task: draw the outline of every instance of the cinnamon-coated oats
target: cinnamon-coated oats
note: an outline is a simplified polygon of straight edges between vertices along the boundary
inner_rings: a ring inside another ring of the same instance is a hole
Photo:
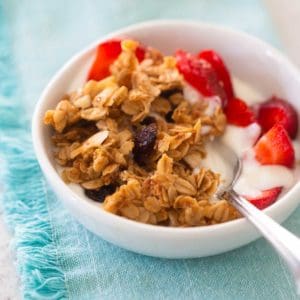
[[[52,138],[55,148],[55,156],[57,163],[63,167],[62,176],[65,182],[79,183],[86,191],[87,196],[100,202],[104,200],[103,208],[112,213],[145,223],[169,226],[193,226],[214,224],[227,221],[239,217],[237,211],[224,199],[218,201],[214,200],[214,195],[220,182],[220,175],[208,169],[202,168],[195,172],[206,154],[205,147],[206,142],[223,133],[226,123],[226,119],[220,106],[216,107],[213,113],[207,113],[207,105],[204,101],[192,104],[184,98],[182,89],[185,83],[176,66],[175,58],[170,56],[163,57],[157,50],[148,49],[144,60],[139,64],[135,54],[137,43],[126,39],[122,44],[122,51],[118,58],[111,66],[111,76],[99,81],[90,80],[80,89],[63,97],[54,110],[50,110],[45,113],[44,122],[52,126],[54,130]]]

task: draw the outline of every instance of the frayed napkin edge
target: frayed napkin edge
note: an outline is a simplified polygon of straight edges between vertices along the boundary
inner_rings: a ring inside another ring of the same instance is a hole
[[[3,194],[1,200],[4,211],[5,220],[9,227],[13,232],[12,247],[16,257],[16,266],[21,278],[24,299],[62,299],[66,298],[65,278],[63,273],[59,267],[55,243],[53,238],[53,234],[47,206],[47,187],[32,149],[31,139],[27,131],[23,129],[11,131],[12,137],[3,134],[0,139],[0,149],[3,166],[1,174],[1,180],[3,184]]]

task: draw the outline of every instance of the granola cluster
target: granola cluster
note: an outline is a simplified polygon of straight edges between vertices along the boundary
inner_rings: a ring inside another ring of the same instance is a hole
[[[214,195],[220,182],[220,175],[204,168],[199,168],[201,161],[205,156],[205,143],[223,133],[226,123],[226,119],[220,106],[212,108],[204,101],[192,104],[185,99],[183,91],[184,81],[176,66],[175,57],[164,56],[156,50],[148,49],[144,59],[140,64],[134,53],[138,43],[126,39],[122,44],[122,51],[118,58],[111,66],[111,76],[99,81],[90,80],[80,89],[63,97],[54,110],[47,111],[43,121],[54,128],[53,140],[55,147],[55,157],[58,164],[63,167],[62,176],[65,182],[80,184],[88,197],[103,204],[103,208],[112,213],[145,223],[169,226],[192,226],[214,224],[230,220],[238,217],[236,210],[224,199],[216,201]]]

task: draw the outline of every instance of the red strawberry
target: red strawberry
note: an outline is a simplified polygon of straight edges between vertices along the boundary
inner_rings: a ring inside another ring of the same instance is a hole
[[[259,209],[263,209],[274,203],[278,197],[282,190],[282,187],[276,187],[274,188],[262,191],[260,195],[256,197],[253,197],[253,198],[245,196],[246,199],[255,206]]]
[[[217,74],[210,63],[205,60],[196,57],[182,50],[178,50],[175,55],[177,60],[177,66],[179,70],[183,75],[186,81],[196,88],[199,92],[205,96],[214,96],[216,95],[220,97],[224,107],[227,102],[227,97],[222,85],[219,81]]]
[[[287,132],[284,127],[280,124],[275,124],[271,129],[260,138],[254,147],[255,154],[256,158],[260,163],[264,165],[273,164],[277,164],[286,166],[291,168],[293,166],[295,159],[295,155],[293,146]]]
[[[243,127],[247,126],[255,121],[255,119],[253,111],[247,105],[244,101],[238,98],[234,98],[230,100],[229,100],[227,105],[224,111],[227,117],[227,120],[230,125],[231,124]]]
[[[139,62],[143,61],[145,57],[145,53],[146,51],[144,46],[140,45],[136,48],[136,49],[135,53],[137,58]]]
[[[118,56],[121,52],[121,48],[120,41],[118,40],[111,40],[98,45],[96,57],[90,70],[88,76],[88,80],[100,80],[110,75],[109,68],[110,66]]]
[[[110,75],[110,69],[109,71],[110,66],[117,58],[121,52],[121,40],[109,40],[111,41],[104,42],[98,45],[96,57],[89,71],[87,80],[96,80],[98,81]],[[140,46],[136,50],[136,55],[139,61],[143,60],[145,55],[145,51],[144,47]]]
[[[198,58],[203,59],[210,63],[216,72],[219,80],[222,84],[223,86],[228,99],[230,99],[234,97],[233,87],[232,84],[230,75],[228,70],[225,64],[220,55],[213,50],[202,50],[197,56]]]
[[[298,128],[298,118],[297,113],[291,104],[280,98],[273,96],[267,101],[261,104],[258,109],[257,116],[258,122],[261,126],[263,131],[264,132],[268,131],[274,124],[279,123],[285,128],[292,139],[296,137],[297,132]]]

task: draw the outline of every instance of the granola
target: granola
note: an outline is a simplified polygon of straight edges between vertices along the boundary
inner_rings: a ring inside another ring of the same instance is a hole
[[[66,183],[75,183],[80,184],[89,198],[103,203],[102,207],[108,212],[141,222],[166,226],[196,226],[220,223],[237,218],[239,214],[226,199],[215,200],[214,195],[220,183],[220,175],[209,169],[197,168],[206,154],[205,143],[222,134],[226,125],[226,118],[220,105],[216,106],[213,111],[208,111],[208,105],[206,101],[191,103],[185,99],[183,89],[185,82],[176,65],[175,56],[164,56],[155,49],[146,49],[144,58],[141,62],[137,57],[138,42],[125,40],[121,42],[122,52],[110,67],[110,74],[102,80],[90,80],[81,88],[63,97],[54,109],[45,112],[44,123],[53,127],[52,140],[55,146],[54,154],[57,162],[62,168],[61,176]]]

